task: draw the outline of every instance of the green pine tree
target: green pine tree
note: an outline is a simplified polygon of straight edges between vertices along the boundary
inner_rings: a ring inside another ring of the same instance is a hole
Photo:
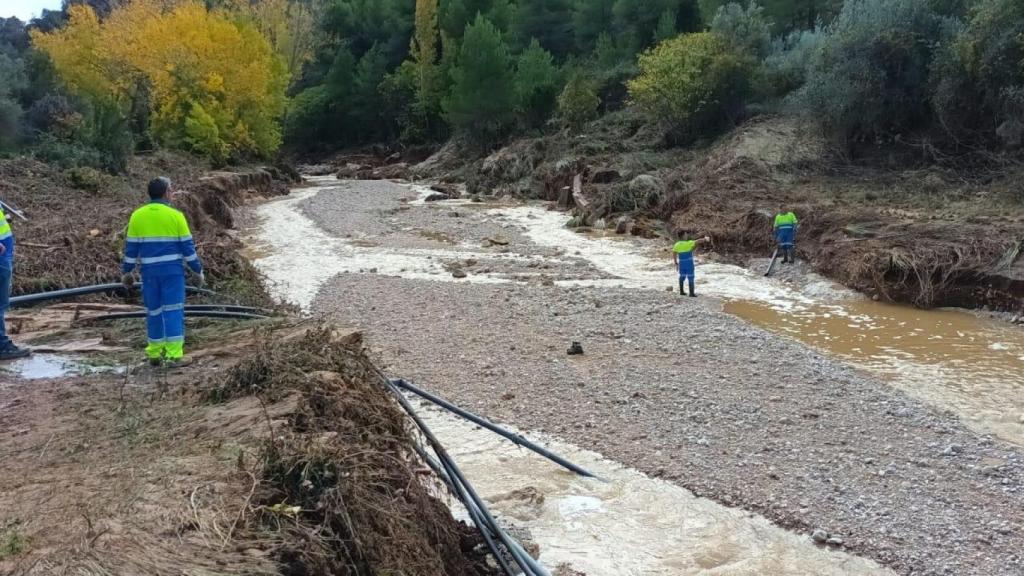
[[[455,131],[476,140],[486,140],[499,135],[508,128],[515,119],[515,86],[508,50],[501,33],[489,20],[478,14],[474,22],[466,28],[456,66],[450,71],[453,82],[451,92],[444,103],[446,119]]]
[[[558,72],[552,55],[540,45],[538,40],[534,39],[529,46],[518,58],[515,77],[517,97],[524,124],[528,127],[539,127],[546,121],[554,109],[558,86]]]

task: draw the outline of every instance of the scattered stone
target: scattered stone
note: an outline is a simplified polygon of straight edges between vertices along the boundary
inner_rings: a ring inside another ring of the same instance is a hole
[[[452,277],[458,279],[462,279],[467,277],[468,275],[463,269],[459,268],[454,268],[451,273]]]
[[[962,451],[963,447],[957,444],[952,444],[948,446],[943,450],[943,455],[950,456],[958,454]]]
[[[425,198],[425,202],[433,202],[447,200],[451,199],[446,194],[438,193],[433,193]]]
[[[484,247],[497,246],[506,246],[510,244],[509,240],[503,237],[488,237],[483,239],[483,243]]]
[[[821,528],[817,528],[812,532],[811,537],[814,542],[820,543],[824,543],[828,541],[829,535],[827,531]]]
[[[841,538],[835,537],[829,537],[826,542],[828,545],[837,546],[842,546],[844,542]]]

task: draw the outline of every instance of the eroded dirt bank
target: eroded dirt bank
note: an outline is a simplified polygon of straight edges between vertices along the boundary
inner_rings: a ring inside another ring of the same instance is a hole
[[[274,204],[266,205],[274,224],[265,229],[266,257],[256,263],[282,284],[280,295],[299,286],[299,303],[367,329],[369,341],[391,372],[414,380],[488,416],[530,430],[547,432],[723,503],[758,512],[777,523],[806,534],[819,527],[842,541],[841,547],[866,555],[905,574],[1012,574],[1022,570],[1024,470],[1019,448],[970,431],[953,415],[915,401],[882,382],[837,363],[808,348],[747,325],[719,311],[718,301],[681,299],[663,290],[640,290],[577,254],[532,242],[522,227],[472,205],[419,206],[407,201],[423,194],[397,184],[355,182],[322,191],[304,202],[304,215]],[[292,245],[273,225],[308,231],[307,243]],[[565,350],[571,340],[582,341],[586,354],[567,358]]]

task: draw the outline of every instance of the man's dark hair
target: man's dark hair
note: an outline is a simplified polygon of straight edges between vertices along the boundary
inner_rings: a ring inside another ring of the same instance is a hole
[[[165,198],[170,188],[171,183],[169,179],[165,177],[158,177],[150,181],[148,185],[148,194],[151,199],[160,199]]]

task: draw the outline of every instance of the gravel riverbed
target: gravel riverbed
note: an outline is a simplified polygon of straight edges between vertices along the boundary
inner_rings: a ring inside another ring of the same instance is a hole
[[[1024,448],[971,433],[952,415],[914,401],[892,387],[791,340],[768,333],[720,311],[720,303],[710,298],[684,299],[673,293],[606,286],[551,286],[549,278],[606,278],[576,255],[533,245],[525,236],[479,207],[410,206],[402,201],[417,196],[409,187],[385,182],[359,182],[302,202],[304,213],[333,236],[397,251],[436,247],[451,250],[455,262],[461,252],[539,256],[541,264],[510,260],[507,268],[483,259],[458,265],[468,274],[505,275],[525,282],[490,284],[406,278],[370,273],[341,273],[321,287],[311,308],[364,331],[370,347],[390,374],[401,376],[496,421],[551,434],[722,503],[755,512],[784,527],[831,540],[833,546],[875,559],[902,574],[1024,575]],[[586,353],[578,357],[565,354],[571,341],[580,341]],[[500,235],[503,245],[487,245],[486,239]]]

